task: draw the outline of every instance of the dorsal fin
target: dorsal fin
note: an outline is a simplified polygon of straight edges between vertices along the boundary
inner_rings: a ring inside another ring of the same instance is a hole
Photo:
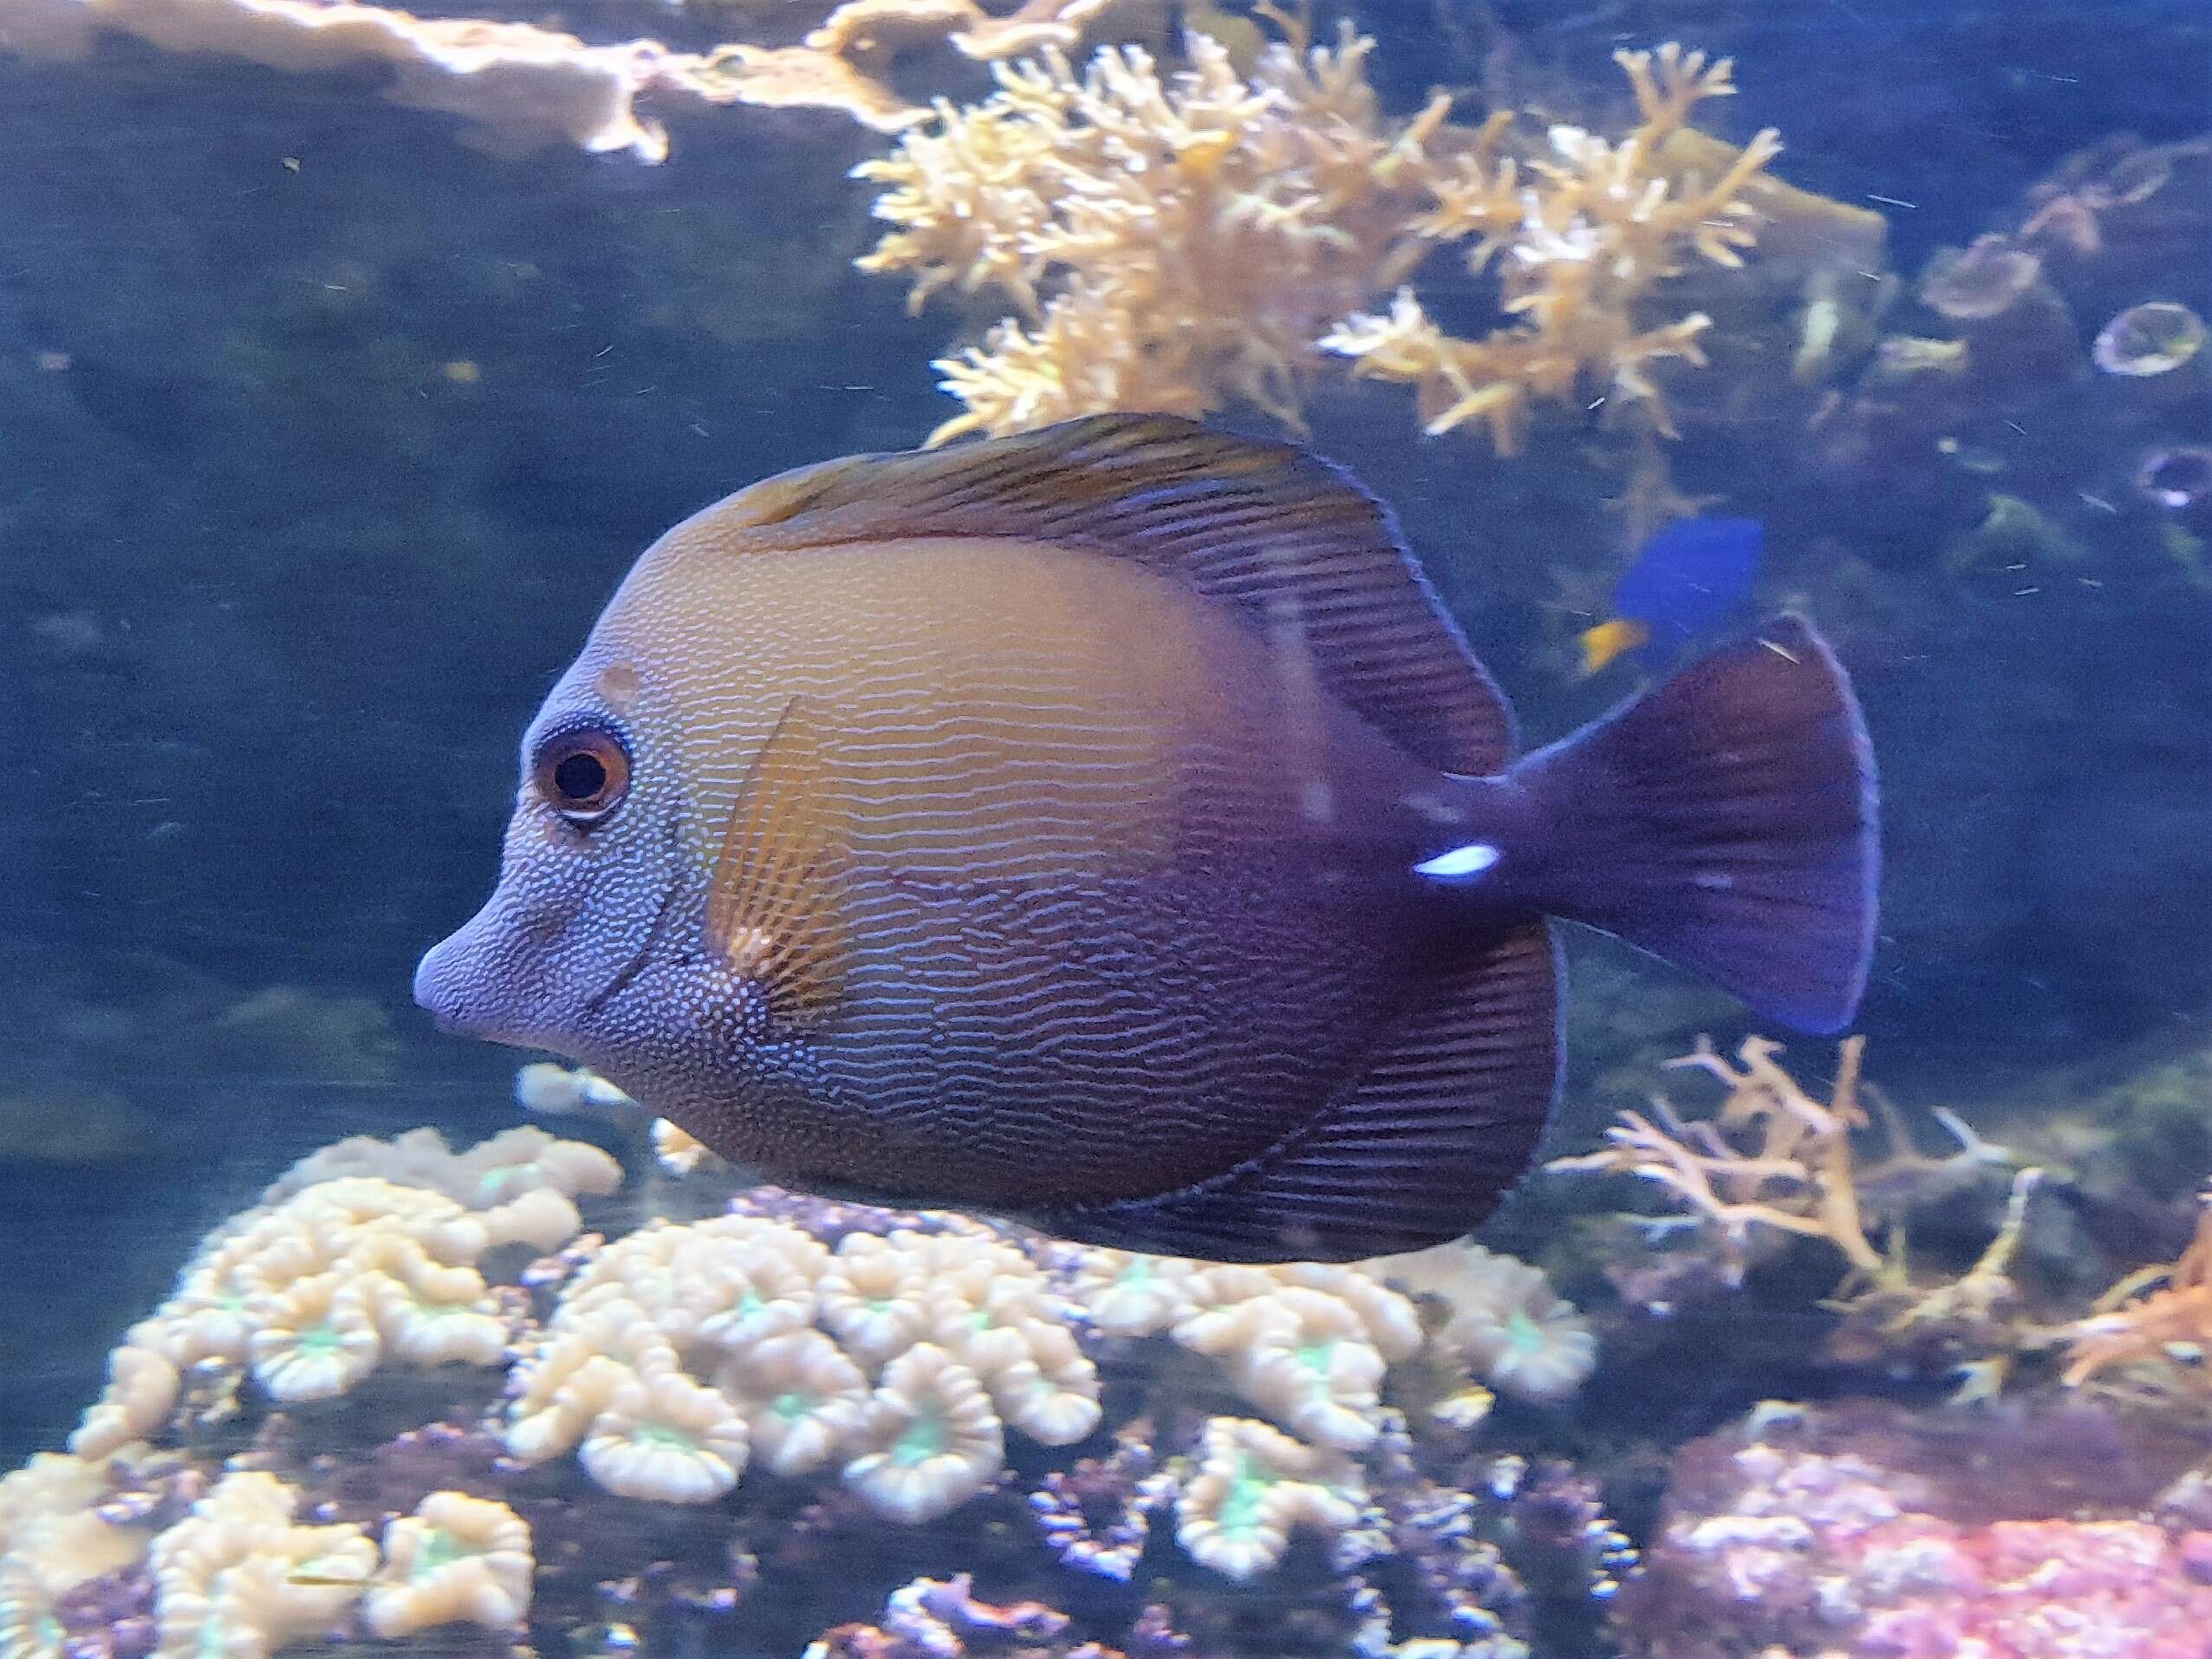
[[[676,533],[715,549],[826,547],[893,537],[1019,537],[1135,559],[1241,613],[1274,643],[1302,646],[1330,693],[1423,764],[1445,771],[1484,774],[1501,769],[1514,748],[1510,710],[1402,543],[1389,511],[1341,470],[1288,444],[1221,434],[1174,416],[1116,414],[1084,417],[1027,433],[934,451],[851,457],[787,472],[738,492]]]
[[[710,881],[707,939],[738,973],[764,987],[772,1016],[803,1027],[816,1023],[834,1008],[844,988],[848,943],[836,889],[848,841],[842,811],[825,783],[817,719],[806,698],[793,698],[758,751],[737,794]]]

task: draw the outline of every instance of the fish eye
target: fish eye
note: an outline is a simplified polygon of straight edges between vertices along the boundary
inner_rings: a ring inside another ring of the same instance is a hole
[[[541,796],[565,821],[581,829],[600,823],[617,808],[628,791],[631,768],[628,749],[613,732],[596,726],[582,726],[556,733],[541,745],[532,764],[533,779]]]

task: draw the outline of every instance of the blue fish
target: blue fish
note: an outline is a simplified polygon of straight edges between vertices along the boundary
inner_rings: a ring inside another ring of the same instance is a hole
[[[1695,517],[1668,525],[1649,539],[1615,588],[1611,617],[1582,634],[1584,674],[1595,674],[1620,656],[1630,656],[1643,667],[1655,670],[1674,659],[1692,641],[1724,624],[1749,595],[1763,552],[1763,526],[1756,518]]]

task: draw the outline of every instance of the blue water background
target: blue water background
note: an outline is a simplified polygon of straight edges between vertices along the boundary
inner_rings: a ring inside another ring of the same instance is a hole
[[[913,443],[946,412],[927,366],[952,325],[847,264],[866,245],[865,194],[839,174],[877,144],[829,116],[738,111],[678,115],[669,165],[550,151],[516,163],[454,143],[443,120],[378,102],[368,77],[294,78],[110,42],[85,64],[0,61],[0,588],[7,616],[0,1000],[10,1040],[0,1101],[0,1466],[66,1435],[123,1324],[158,1299],[189,1243],[302,1153],[342,1135],[436,1122],[459,1140],[507,1125],[511,1056],[435,1037],[406,999],[414,957],[474,906],[489,883],[523,725],[635,551],[668,523],[741,482],[823,455]],[[1890,776],[1890,919],[1865,1025],[1893,1091],[1937,1097],[2202,1042],[2212,971],[2212,601],[2085,589],[2011,607],[1903,582],[1890,632],[1851,628],[1851,654]],[[1386,93],[1402,105],[1501,36],[1516,41],[1516,73],[1602,81],[1612,45],[1675,38],[1738,55],[1742,94],[1716,113],[1729,136],[1780,127],[1788,180],[1889,214],[1896,270],[2017,217],[2023,190],[2071,152],[2117,130],[2180,140],[2206,128],[2212,39],[2202,5],[2148,0],[1991,5],[1869,0],[1452,7],[1455,30],[1413,3],[1371,7]],[[1391,499],[1535,737],[1558,733],[1613,694],[1558,679],[1535,607],[1486,596],[1486,560],[1589,562],[1611,532],[1585,473],[1416,439],[1402,400],[1378,392],[1319,404],[1314,438]],[[1839,538],[1894,571],[1927,562],[1937,528],[1884,519],[1880,504],[1778,493],[1759,460],[1773,439],[1705,435],[1679,452],[1681,476],[1768,520],[1771,545]],[[2066,432],[2027,429],[2009,464],[2030,478]],[[628,29],[626,7],[565,11],[572,27]]]

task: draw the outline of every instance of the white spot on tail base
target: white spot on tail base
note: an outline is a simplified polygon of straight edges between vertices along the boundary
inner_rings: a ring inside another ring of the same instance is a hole
[[[1495,865],[1500,857],[1499,849],[1488,843],[1475,843],[1450,849],[1416,864],[1414,868],[1415,875],[1441,879],[1461,878],[1480,875]]]

